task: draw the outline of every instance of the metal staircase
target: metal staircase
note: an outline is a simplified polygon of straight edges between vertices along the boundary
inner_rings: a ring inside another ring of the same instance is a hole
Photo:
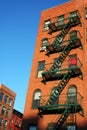
[[[82,118],[84,116],[84,112],[83,109],[80,104],[76,103],[74,104],[67,104],[67,105],[63,111],[60,117],[60,118],[57,119],[55,123],[52,122],[48,125],[47,130],[60,130],[66,120],[70,114],[76,113],[80,111],[81,111],[82,115],[81,114]]]
[[[57,87],[56,85],[56,87],[52,93],[51,93],[49,98],[45,105],[52,105],[56,103],[57,103],[59,96],[67,84],[71,78],[76,77],[80,75],[82,76],[82,73],[79,67],[72,67],[74,68],[69,68],[67,69],[67,73],[64,73],[62,80],[61,79],[59,83]],[[63,71],[64,71],[64,70],[63,69]]]
[[[70,40],[68,44],[64,47],[62,52],[59,56],[55,61],[52,66],[49,70],[42,73],[43,82],[45,83],[47,81],[53,78],[55,78],[55,76],[57,72],[57,71],[54,70],[58,70],[61,66],[63,62],[72,49],[74,49],[78,47],[82,46],[81,42],[79,38],[75,38],[75,39]],[[58,78],[58,77],[57,76],[57,78]]]
[[[70,79],[72,74],[72,70],[69,71],[65,74],[63,78],[58,85],[54,90],[54,92],[52,92],[51,96],[50,94],[50,97],[46,103],[46,105],[51,105],[56,103],[60,94],[65,87],[68,82]]]
[[[49,54],[53,52],[58,46],[60,46],[63,41],[63,40],[66,35],[70,30],[71,28],[79,24],[81,24],[80,19],[80,17],[79,16],[75,16],[75,17],[70,18],[69,22],[66,24],[64,26],[62,30],[59,35],[58,34],[52,44],[46,46],[47,52],[47,54]]]
[[[50,69],[42,73],[42,82],[46,83],[46,81],[50,81],[56,79],[61,81],[56,85],[55,89],[51,93],[49,97],[45,103],[44,105],[38,106],[39,113],[38,113],[42,118],[42,115],[57,114],[61,114],[61,115],[57,120],[56,122],[50,124],[47,128],[47,130],[60,130],[66,120],[71,113],[75,113],[80,111],[82,112],[82,116],[84,116],[83,110],[80,104],[76,103],[71,104],[67,103],[62,105],[60,105],[58,101],[61,93],[65,87],[68,83],[71,78],[74,78],[78,76],[81,76],[81,78],[83,77],[82,74],[80,67],[76,66],[78,65],[72,67],[61,69],[60,68],[63,62],[72,49],[75,49],[82,46],[80,39],[78,37],[68,40],[68,44],[67,44],[63,46],[60,44],[63,43],[64,39],[64,38],[66,35],[70,30],[73,27],[80,24],[80,18],[79,16],[75,16],[75,17],[70,18],[69,22],[65,25],[64,25],[62,30],[60,34],[56,36],[56,37],[52,44],[50,44],[46,46],[47,52],[47,54],[50,54],[58,51],[58,49],[62,51],[58,58],[54,62]],[[52,24],[54,25],[50,26],[51,30],[51,33],[56,31],[58,30],[57,27],[53,27],[56,25]],[[51,29],[54,28],[53,30]]]

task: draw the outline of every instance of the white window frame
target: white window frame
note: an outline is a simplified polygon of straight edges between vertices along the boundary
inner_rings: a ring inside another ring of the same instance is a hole
[[[49,29],[49,24],[51,23],[50,20],[46,20],[44,23],[44,31],[50,30]]]

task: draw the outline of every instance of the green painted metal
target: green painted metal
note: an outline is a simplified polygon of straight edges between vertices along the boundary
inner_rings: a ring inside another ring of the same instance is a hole
[[[75,47],[78,47],[77,43],[75,42],[77,39],[74,39],[69,42],[65,47],[59,57],[57,58],[56,61],[53,63],[52,67],[49,69],[49,71],[45,72],[42,73],[42,77],[45,79],[46,78],[46,75],[48,76],[49,79],[50,77],[55,77],[56,76],[56,74],[59,71],[59,69],[61,66],[66,57],[67,57],[67,55],[70,53],[71,49],[74,49]],[[79,40],[79,39],[78,39]],[[81,45],[81,44],[80,45]],[[47,74],[48,74],[48,75]],[[45,78],[44,77],[45,77]]]
[[[59,117],[55,123],[52,122],[48,125],[47,130],[60,130],[64,123],[68,117],[70,113],[76,113],[80,111],[82,112],[82,116],[84,116],[84,111],[80,104],[74,103],[76,104],[63,104],[65,108],[61,116],[60,115],[60,119]],[[79,110],[78,108],[79,106]],[[61,108],[60,107],[60,109],[61,109]]]
[[[64,26],[60,34],[58,35],[57,35],[55,39],[51,45],[47,45],[46,47],[47,51],[47,55],[48,54],[62,44],[63,40],[66,35],[70,30],[71,28],[78,25],[79,24],[81,24],[80,19],[80,17],[78,16],[74,16],[76,17],[71,17],[68,23],[64,25]]]
[[[70,51],[76,47],[78,47],[77,42],[76,44],[76,39],[72,39],[74,40],[70,40],[69,42],[64,48],[62,52],[58,58],[54,63],[52,67],[51,67],[49,71],[45,72],[42,73],[42,77],[43,77],[47,76],[49,79],[50,75],[51,77],[55,77],[58,73],[56,72],[61,71],[59,72],[64,71],[68,70],[67,71],[67,72],[62,75],[62,79],[51,94],[50,95],[49,99],[47,101],[44,106],[38,106],[39,114],[39,115],[43,114],[47,114],[48,113],[53,114],[55,111],[57,115],[58,114],[62,113],[62,114],[59,119],[54,123],[56,124],[52,123],[51,124],[47,129],[48,130],[60,130],[60,129],[66,120],[70,113],[75,113],[80,111],[82,112],[82,116],[84,116],[84,111],[80,104],[75,103],[73,104],[68,104],[70,103],[64,104],[57,104],[57,103],[59,96],[69,81],[73,76],[77,76],[82,75],[82,73],[79,67],[67,68],[59,70],[60,67],[63,62],[68,54],[69,54]],[[53,51],[52,49],[56,49],[59,45],[60,46],[64,38],[68,32],[71,28],[72,27],[76,26],[76,25],[80,24],[80,20],[79,16],[78,16],[71,18],[69,21],[64,27],[60,34],[56,36],[56,38],[52,44],[51,46],[51,51]],[[50,46],[45,47],[50,51]]]

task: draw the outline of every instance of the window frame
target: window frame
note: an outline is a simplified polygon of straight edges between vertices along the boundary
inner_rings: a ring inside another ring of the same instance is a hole
[[[58,15],[58,26],[60,26],[64,25],[64,15],[60,15],[59,17]]]
[[[70,12],[70,18],[76,17],[77,15],[77,9],[76,11]]]
[[[73,55],[69,55],[69,68],[76,67],[77,65],[77,54],[71,54]],[[73,61],[70,61],[71,60]]]
[[[4,96],[4,93],[2,92],[0,92],[0,101],[2,101]]]
[[[77,103],[77,89],[76,85],[72,84],[73,85],[70,85],[67,91],[67,102],[70,103]]]
[[[41,91],[42,90],[38,89],[34,91],[33,95],[32,108],[33,109],[37,109],[37,108],[40,104]]]
[[[45,39],[42,39],[40,50],[41,52],[46,51],[46,47],[48,44],[48,38],[43,38]]]
[[[45,60],[41,61],[39,61],[38,64],[37,74],[37,78],[41,78],[42,77],[41,73],[44,72],[45,64]],[[44,63],[42,65],[39,64]],[[41,66],[41,69],[40,67]]]
[[[45,31],[49,30],[49,25],[51,24],[51,20],[49,19],[47,20],[45,20],[44,23],[44,29],[43,30]]]

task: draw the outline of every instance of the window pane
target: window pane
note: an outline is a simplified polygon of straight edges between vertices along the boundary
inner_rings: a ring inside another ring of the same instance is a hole
[[[9,122],[5,120],[4,123],[4,129],[6,129],[8,123]]]
[[[77,55],[76,54],[74,55],[70,55],[69,58],[69,67],[73,67],[77,66]]]
[[[6,107],[3,106],[2,109],[1,113],[3,116],[6,110]]]
[[[44,70],[44,67],[45,61],[42,61],[38,63],[38,71]]]
[[[32,108],[36,108],[40,105],[40,101],[41,91],[40,90],[36,90],[34,94],[33,103]]]
[[[77,31],[72,31],[70,34],[70,39],[78,38],[77,37]]]
[[[8,103],[8,105],[12,106],[12,102],[13,102],[12,98],[9,98]]]
[[[0,101],[2,101],[4,95],[1,91],[0,96]]]
[[[29,130],[37,130],[36,126],[30,126]]]
[[[10,112],[9,108],[8,110],[7,108],[6,115],[7,116],[9,116]]]
[[[76,130],[76,128],[73,124],[73,126],[67,126],[67,130]]]
[[[50,20],[48,20],[44,22],[44,31],[48,30],[49,28]]]
[[[68,93],[68,103],[76,103],[77,99],[77,91],[75,86],[71,86],[70,88],[69,86]]]
[[[48,21],[44,21],[46,22],[44,23],[45,27],[48,27],[49,23],[50,25],[50,20],[46,20]]]
[[[77,16],[77,11],[73,11],[75,12],[71,12],[70,16],[73,17]]]
[[[58,25],[60,25],[64,24],[64,15],[60,16],[58,18]]]
[[[42,40],[42,46],[41,44],[42,47],[48,45],[48,39],[47,38]]]
[[[6,94],[4,97],[4,103],[7,103],[8,96]]]
[[[1,117],[0,119],[0,128],[2,125],[2,121],[3,121]]]

